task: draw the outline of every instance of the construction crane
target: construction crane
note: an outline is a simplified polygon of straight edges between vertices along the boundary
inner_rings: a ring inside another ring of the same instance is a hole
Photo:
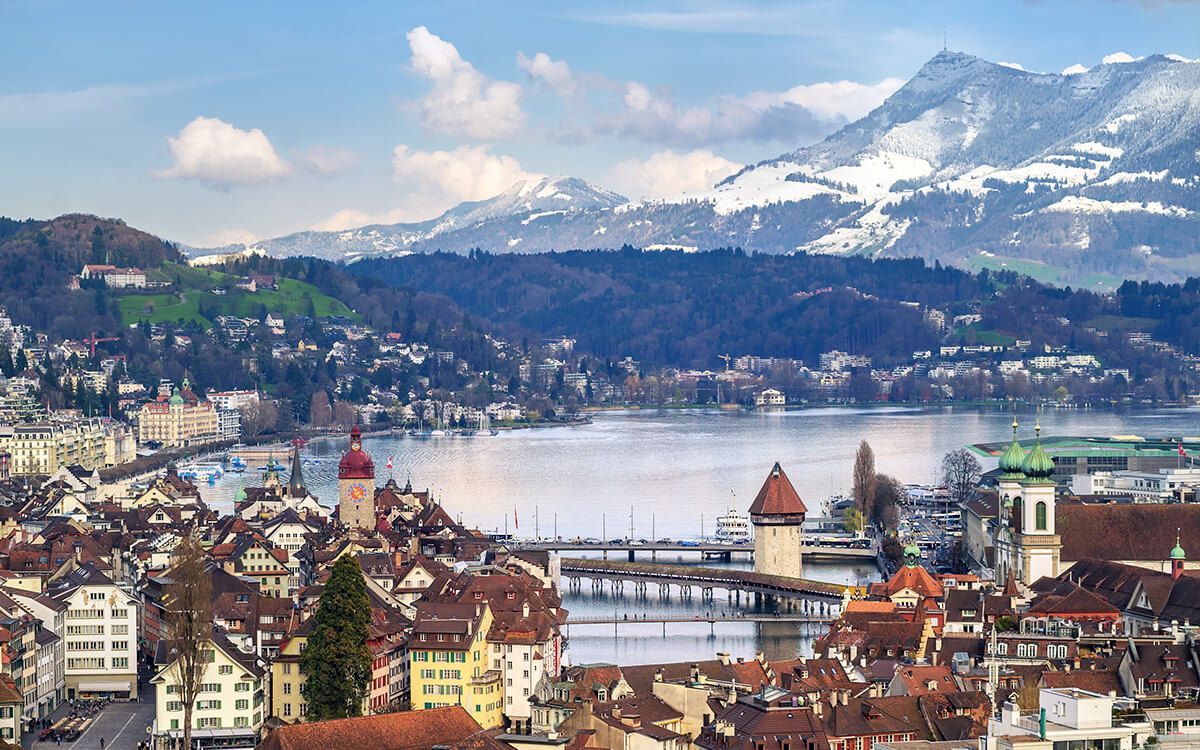
[[[726,372],[728,372],[730,367],[730,362],[732,358],[731,356],[726,354],[727,355],[715,355],[720,359],[724,359],[726,366]]]
[[[90,338],[84,338],[81,343],[90,344],[90,348],[91,358],[95,358],[96,354],[96,344],[102,342],[119,341],[119,337],[110,337],[98,338],[93,330]]]

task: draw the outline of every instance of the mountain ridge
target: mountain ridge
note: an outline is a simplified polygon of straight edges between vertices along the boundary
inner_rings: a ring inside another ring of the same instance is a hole
[[[1063,74],[1028,72],[959,52],[941,51],[877,108],[818,142],[750,165],[706,191],[632,202],[576,179],[569,188],[583,198],[567,208],[515,201],[512,189],[485,201],[457,206],[431,222],[359,228],[348,233],[300,233],[251,246],[272,255],[308,254],[350,260],[367,255],[442,250],[464,253],[477,246],[493,252],[523,252],[621,246],[694,250],[733,246],[771,253],[797,252],[920,258],[972,268],[1042,264],[1061,282],[1104,286],[1123,276],[1172,280],[1200,271],[1200,97],[1200,62],[1162,54]]]

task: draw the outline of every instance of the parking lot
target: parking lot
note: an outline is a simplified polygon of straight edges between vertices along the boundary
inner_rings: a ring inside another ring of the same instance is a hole
[[[103,738],[105,750],[135,750],[140,742],[146,742],[151,737],[145,728],[151,725],[154,715],[154,702],[147,700],[143,702],[110,703],[97,715],[89,727],[76,741],[71,743],[63,742],[61,746],[77,750],[99,750]],[[57,747],[54,742],[36,741],[37,733],[23,737],[23,746],[37,750]]]

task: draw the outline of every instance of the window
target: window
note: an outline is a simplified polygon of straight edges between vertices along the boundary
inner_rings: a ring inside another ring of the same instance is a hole
[[[124,618],[128,616],[128,609],[124,608],[115,608],[111,610],[111,617],[114,619],[120,619]]]
[[[114,657],[112,660],[112,667],[115,669],[124,669],[128,668],[128,657]]]
[[[166,704],[166,711],[180,711],[183,709],[183,705],[181,701],[168,701]]]
[[[292,666],[290,662],[286,662],[281,666],[283,666],[282,671],[283,674],[291,674],[291,666]]]
[[[221,700],[201,700],[197,702],[196,706],[198,710],[219,710],[221,707]]]
[[[292,691],[292,684],[289,682],[285,682],[283,685],[283,691],[282,691],[284,695],[290,695]]]
[[[234,727],[248,727],[248,721],[247,717],[235,717],[234,722]]]
[[[231,665],[221,665],[218,670],[220,675],[231,675],[233,670]]]
[[[239,682],[234,685],[234,692],[249,692],[252,686],[250,682]]]
[[[249,710],[249,699],[238,699],[235,703],[235,708],[238,710]]]
[[[128,649],[129,642],[125,640],[119,641],[113,641],[111,647],[113,651],[122,651]]]
[[[105,601],[105,596],[103,592],[90,592],[89,597],[89,601]]]
[[[291,703],[284,703],[282,713],[284,717],[291,717]]]
[[[1035,507],[1035,524],[1037,530],[1047,530],[1047,504],[1043,501],[1039,501]]]
[[[217,717],[201,717],[198,721],[198,726],[201,728],[220,728],[221,724],[221,719],[218,715]]]

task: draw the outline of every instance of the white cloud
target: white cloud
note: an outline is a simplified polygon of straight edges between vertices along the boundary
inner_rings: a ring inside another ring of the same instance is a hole
[[[1121,51],[1102,57],[1102,64],[1130,63],[1142,58],[1135,58],[1125,52]]]
[[[538,52],[531,59],[522,52],[518,51],[517,56],[517,65],[528,74],[531,80],[541,80],[554,92],[565,98],[572,98],[579,89],[579,84],[574,75],[565,61],[554,61],[546,53]]]
[[[259,235],[245,229],[237,228],[223,230],[207,236],[202,242],[202,247],[222,247],[235,244],[241,244],[248,245],[253,243],[260,239]]]
[[[1078,63],[1076,63],[1064,69],[1061,74],[1064,75],[1074,75],[1088,72],[1089,68],[1086,67]]]
[[[361,155],[351,150],[342,147],[317,145],[308,148],[297,157],[297,161],[307,169],[321,175],[332,175],[347,171],[357,166],[361,161]]]
[[[663,88],[653,91],[641,82],[629,82],[623,87],[622,108],[619,112],[598,114],[595,119],[596,130],[658,143],[680,146],[698,146],[729,141],[777,141],[796,144],[818,137],[871,111],[904,82],[899,79],[886,79],[876,84],[868,85],[847,81],[827,82],[797,86],[783,92],[754,92],[744,96],[723,96],[708,104],[683,108],[675,100],[669,89]]]
[[[341,231],[367,225],[425,221],[436,217],[461,202],[491,198],[523,180],[540,179],[543,175],[526,172],[514,157],[490,153],[487,145],[472,146],[464,145],[450,151],[414,151],[406,145],[399,145],[394,150],[392,161],[393,179],[402,186],[404,192],[396,208],[378,212],[349,208],[342,209],[312,225],[310,229],[318,231]]]
[[[428,31],[427,27],[419,26],[406,34],[412,54],[411,61],[412,70],[432,81],[432,88],[425,96],[413,103],[427,130],[472,140],[484,140],[507,137],[516,133],[526,120],[521,107],[523,89],[519,84],[502,81],[491,81],[460,56],[456,47]]]
[[[661,197],[705,190],[738,171],[742,166],[717,155],[707,149],[700,149],[678,154],[669,150],[656,153],[644,160],[634,158],[617,163],[610,172],[609,181],[618,190],[624,194],[632,196]]]
[[[256,128],[248,131],[240,129],[219,119],[200,116],[186,125],[176,137],[167,137],[169,149],[176,163],[168,169],[154,172],[156,176],[164,178],[194,179],[222,186],[259,183],[287,176],[293,171],[291,165],[278,154],[262,130]]]

